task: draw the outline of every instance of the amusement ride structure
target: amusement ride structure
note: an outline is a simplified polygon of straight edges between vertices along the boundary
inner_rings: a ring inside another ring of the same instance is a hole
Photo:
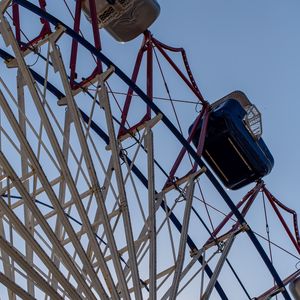
[[[0,49],[1,65],[0,88],[0,177],[1,181],[0,222],[0,299],[230,299],[300,299],[298,287],[300,242],[296,212],[275,197],[264,183],[263,177],[270,172],[275,161],[262,138],[262,124],[259,110],[242,91],[235,91],[213,103],[208,103],[203,97],[193,76],[185,50],[168,45],[158,40],[148,29],[161,12],[156,0],[72,0],[54,1],[0,0]],[[109,57],[109,51],[102,51],[100,36],[103,28],[119,42],[127,42],[140,35],[144,36],[141,46],[133,56],[136,60],[131,70],[124,72]],[[177,89],[184,90],[191,100],[177,100],[167,76],[171,74]],[[175,108],[178,103],[198,108],[198,117],[189,116],[185,108],[179,111]],[[276,240],[270,239],[270,219],[276,220]],[[233,198],[234,191],[242,188],[245,192],[241,199]],[[256,224],[248,223],[248,214],[256,213]],[[181,113],[187,117],[186,124],[179,122]]]

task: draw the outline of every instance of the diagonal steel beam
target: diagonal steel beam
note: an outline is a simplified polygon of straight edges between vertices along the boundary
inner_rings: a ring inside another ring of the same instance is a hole
[[[18,70],[17,77],[17,81],[18,85],[17,88],[19,112],[19,122],[23,132],[26,137],[26,121],[24,117],[25,115],[25,106],[24,87],[22,75]],[[32,215],[26,204],[24,206],[25,225],[33,233],[34,228]],[[28,173],[29,169],[27,157],[25,153],[22,148],[22,145],[20,145],[21,161],[22,177]],[[26,243],[26,257],[27,261],[31,264],[33,263],[33,252],[30,246]],[[30,294],[34,296],[34,286],[32,280],[27,280],[28,290]],[[29,183],[27,180],[24,184],[29,191]]]
[[[0,26],[5,32],[4,38],[8,44],[10,44],[15,54],[18,64],[36,107],[48,136],[48,137],[58,161],[63,175],[68,185],[71,194],[74,198],[75,205],[84,225],[88,230],[89,238],[97,243],[96,239],[84,207],[82,203],[77,189],[68,167],[52,126],[52,125],[42,104],[38,93],[36,89],[36,85],[29,70],[28,69],[18,45],[13,35],[11,27],[3,15],[0,14]],[[78,252],[85,266],[97,292],[104,299],[108,299],[108,296],[100,280],[87,257],[85,252],[74,231],[74,230],[63,212],[62,212],[61,217],[64,222],[64,225],[68,233],[72,238],[75,248]],[[51,198],[56,202],[54,206],[61,210],[61,206],[56,197],[53,190],[50,186],[49,192],[53,194]],[[42,169],[40,167],[40,174],[43,174],[45,179],[45,184],[47,184],[47,179]],[[108,286],[112,292],[114,289],[109,283]],[[92,300],[95,296],[93,296],[90,290],[88,292],[91,296]],[[33,159],[37,162],[35,156],[30,158]]]
[[[112,154],[114,169],[116,176],[117,184],[119,192],[119,203],[121,210],[123,218],[124,227],[128,249],[129,259],[129,263],[131,271],[134,290],[135,295],[136,299],[141,300],[142,298],[140,283],[139,273],[137,263],[137,259],[134,244],[134,240],[131,222],[126,191],[119,157],[120,149],[116,138],[111,110],[107,89],[103,81],[101,85],[100,98],[100,104],[103,105],[105,111],[106,119],[110,140],[110,146]]]
[[[63,300],[63,299],[48,283],[27,261],[25,259],[17,250],[16,248],[11,245],[11,244],[1,237],[0,238],[0,248],[4,251],[27,273],[30,278],[34,280],[37,286],[53,299],[58,300]]]
[[[9,280],[13,282],[15,281],[15,275],[13,271],[12,270],[12,265],[10,264],[9,257],[6,252],[1,251],[1,258],[3,266],[4,272],[3,276],[4,276]],[[1,214],[0,225],[0,236],[1,236],[5,238],[5,234],[3,221],[3,217]],[[9,290],[7,292],[9,300],[16,300],[16,295],[11,292],[13,291]]]
[[[66,160],[67,162],[68,160],[68,147],[70,136],[70,130],[71,118],[70,113],[66,110],[65,117],[64,131],[63,152],[64,156]],[[64,179],[62,179],[59,184],[59,190],[58,199],[62,206],[63,208],[65,203],[66,189],[66,183]],[[63,225],[61,222],[57,221],[55,227],[55,233],[58,238],[62,241],[63,237]],[[53,258],[55,264],[59,267],[60,263],[60,262],[59,258],[55,255],[55,249],[53,249],[52,254],[52,260]],[[58,286],[58,281],[54,280],[53,279],[52,285],[57,288]],[[46,215],[45,218],[46,220]]]
[[[21,129],[0,89],[0,104],[17,136],[21,144],[23,145],[27,155],[35,169],[40,181],[45,188],[45,191],[57,213],[58,217],[64,225],[66,230],[73,241],[74,247],[78,252],[83,261],[86,265],[86,269],[90,268],[93,273],[94,272],[77,236],[58,200],[44,172],[35,155]],[[35,218],[39,220],[39,223],[44,229],[52,243],[57,247],[57,251],[60,251],[60,255],[70,270],[71,270],[74,277],[81,285],[86,294],[90,295],[91,299],[95,299],[95,297],[77,270],[65,249],[64,249],[41,213],[36,207],[34,202],[8,162],[6,158],[2,152],[0,152],[1,164],[6,166],[5,170],[18,188],[20,195],[27,200],[27,205],[30,206],[32,212],[34,211]]]
[[[0,199],[0,208],[7,216],[17,232],[30,244],[32,248],[35,252],[40,258],[47,267],[54,275],[59,281],[69,295],[75,299],[80,300],[79,296],[72,285],[68,282],[64,276],[57,268],[34,238],[9,207],[6,203],[4,199]]]
[[[0,1],[0,13],[4,13],[4,12],[8,7],[12,1],[13,0],[4,0]]]
[[[54,60],[53,62],[60,74],[66,94],[66,98],[67,102],[81,146],[91,183],[98,206],[102,214],[104,228],[110,250],[113,258],[114,266],[115,267],[117,276],[122,288],[123,297],[130,299],[129,293],[124,274],[123,273],[121,264],[115,240],[109,219],[107,210],[95,169],[87,143],[79,117],[78,109],[74,100],[65,69],[62,60],[60,52],[53,40],[51,41],[53,52],[52,56]],[[111,292],[116,299],[120,298],[113,282],[112,277],[96,239],[91,226],[87,227],[90,223],[88,218],[82,215],[82,219],[83,223],[86,223],[87,229],[89,234],[90,242],[93,247],[94,252],[99,262],[104,277]],[[75,194],[76,188],[71,181],[67,183],[71,191],[73,189]]]
[[[225,246],[222,252],[222,254],[218,262],[212,277],[209,282],[205,292],[202,297],[202,294],[201,296],[201,300],[209,300],[211,293],[214,287],[218,277],[220,273],[228,255],[233,243],[235,238],[235,234],[232,234],[230,238],[226,241]]]
[[[1,272],[0,273],[0,282],[5,286],[6,286],[11,293],[14,293],[14,296],[17,295],[22,299],[27,300],[36,300],[36,298],[35,298],[28,293],[13,281],[11,279]]]
[[[178,290],[181,277],[181,272],[182,272],[185,255],[187,237],[189,225],[192,206],[195,185],[194,178],[192,178],[189,183],[186,194],[186,201],[184,214],[181,234],[179,247],[178,251],[174,276],[173,282],[170,289],[170,300],[175,300],[177,295]]]
[[[154,161],[154,151],[153,134],[152,130],[150,126],[146,126],[145,143],[147,154],[148,176],[148,204],[149,216],[148,218],[149,222],[148,227],[150,248],[149,251],[149,300],[157,300],[157,285],[156,281],[157,275],[157,249],[156,226],[156,209],[155,184]]]

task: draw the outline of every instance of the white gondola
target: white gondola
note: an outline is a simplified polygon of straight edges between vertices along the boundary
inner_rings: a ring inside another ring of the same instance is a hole
[[[156,0],[96,0],[96,10],[99,28],[105,28],[118,42],[126,42],[135,38],[146,30],[157,18],[160,12],[160,7]],[[82,9],[90,21],[91,17],[89,4],[89,0],[84,0]]]

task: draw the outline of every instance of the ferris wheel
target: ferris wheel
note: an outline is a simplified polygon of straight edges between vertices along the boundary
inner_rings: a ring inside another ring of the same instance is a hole
[[[159,15],[160,7],[155,0],[142,1],[118,0],[53,1],[1,0],[0,5],[0,54],[1,58],[0,89],[0,173],[1,182],[0,221],[0,299],[260,299],[299,299],[298,288],[300,242],[296,212],[288,207],[271,193],[262,179],[273,167],[273,158],[262,138],[261,116],[259,110],[243,92],[235,91],[210,104],[203,97],[196,83],[185,50],[160,41],[147,29]],[[124,72],[109,56],[110,50],[101,40],[103,28],[119,42],[126,42],[143,34],[142,45],[128,56],[120,52],[120,59],[130,61],[131,69]],[[270,229],[274,225],[276,237],[270,235]]]

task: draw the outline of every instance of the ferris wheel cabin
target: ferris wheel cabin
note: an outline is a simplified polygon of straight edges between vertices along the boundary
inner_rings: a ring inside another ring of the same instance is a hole
[[[158,17],[160,12],[160,6],[156,0],[95,0],[96,6],[96,11],[99,28],[103,28],[119,42],[126,42],[135,38],[146,30]],[[82,9],[90,22],[91,20],[91,16],[89,4],[89,0],[84,0]]]
[[[300,300],[300,277],[298,277],[292,281],[289,286],[289,288],[295,300]]]
[[[266,145],[261,137],[262,132],[261,115],[255,106],[251,104],[246,95],[239,90],[230,94],[211,105],[211,111],[209,117],[203,152],[203,157],[211,168],[227,188],[235,190],[240,188],[265,176],[272,170],[274,164],[274,160]],[[201,129],[204,120],[200,120],[192,140],[194,145],[198,146]]]

